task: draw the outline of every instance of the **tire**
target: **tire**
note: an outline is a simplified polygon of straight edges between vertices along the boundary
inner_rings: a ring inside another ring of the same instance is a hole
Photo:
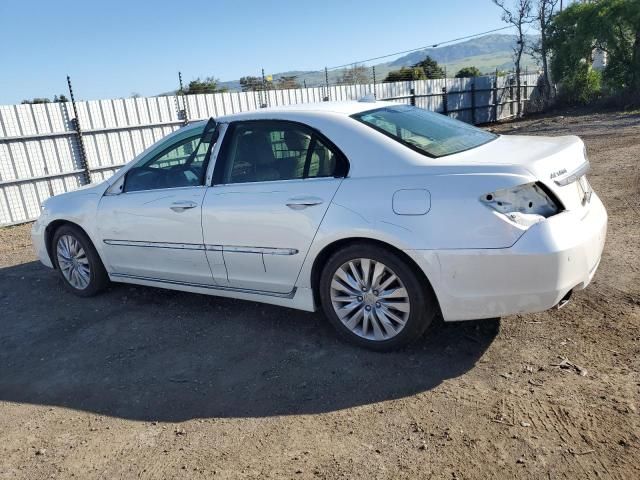
[[[437,301],[429,282],[402,257],[380,246],[366,243],[351,245],[333,254],[328,260],[320,276],[319,289],[321,303],[324,313],[342,338],[359,346],[378,351],[391,351],[406,345],[420,338],[432,321],[438,311]],[[361,295],[356,294],[356,285]]]
[[[109,283],[108,275],[100,258],[93,244],[86,234],[78,227],[67,224],[58,228],[53,235],[51,247],[52,256],[57,270],[66,288],[77,296],[88,297],[96,295],[107,287]]]

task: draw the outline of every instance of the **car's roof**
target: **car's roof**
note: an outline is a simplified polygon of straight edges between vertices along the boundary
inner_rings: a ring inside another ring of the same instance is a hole
[[[216,118],[220,122],[225,122],[256,119],[272,118],[276,116],[279,118],[288,118],[292,120],[303,117],[307,117],[311,114],[321,116],[336,115],[350,116],[365,111],[395,104],[388,102],[366,101],[327,101],[329,102],[309,103],[270,107],[244,112],[237,113]]]

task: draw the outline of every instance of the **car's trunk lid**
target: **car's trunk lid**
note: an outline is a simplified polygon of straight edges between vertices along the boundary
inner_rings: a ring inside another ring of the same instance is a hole
[[[519,165],[530,172],[560,200],[565,208],[570,210],[582,207],[590,198],[590,188],[584,175],[588,169],[588,160],[586,159],[583,142],[577,136],[545,137],[540,137],[509,135],[501,135],[495,140],[473,150],[458,155],[462,157],[468,156],[470,161],[476,163],[498,165]]]

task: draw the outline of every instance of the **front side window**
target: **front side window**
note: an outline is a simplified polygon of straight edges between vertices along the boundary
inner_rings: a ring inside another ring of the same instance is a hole
[[[488,132],[441,114],[406,105],[398,105],[362,112],[351,117],[377,130],[411,148],[430,157],[441,157],[478,147],[498,137]]]
[[[179,141],[140,165],[133,168],[126,175],[124,192],[193,186],[200,185],[204,172],[204,162],[210,143],[201,139],[201,135],[197,135]]]
[[[334,176],[339,156],[335,150],[329,146],[312,130],[296,123],[281,121],[251,121],[232,124],[226,134],[222,150],[219,156],[221,168],[216,172],[216,182],[225,184],[299,179]]]

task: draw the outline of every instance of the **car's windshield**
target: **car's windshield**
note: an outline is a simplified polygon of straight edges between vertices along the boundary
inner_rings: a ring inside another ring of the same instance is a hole
[[[353,118],[373,128],[407,146],[430,157],[441,157],[477,147],[496,138],[496,135],[490,133],[457,120],[452,119],[441,114],[406,105],[396,105],[367,111],[353,115]]]

